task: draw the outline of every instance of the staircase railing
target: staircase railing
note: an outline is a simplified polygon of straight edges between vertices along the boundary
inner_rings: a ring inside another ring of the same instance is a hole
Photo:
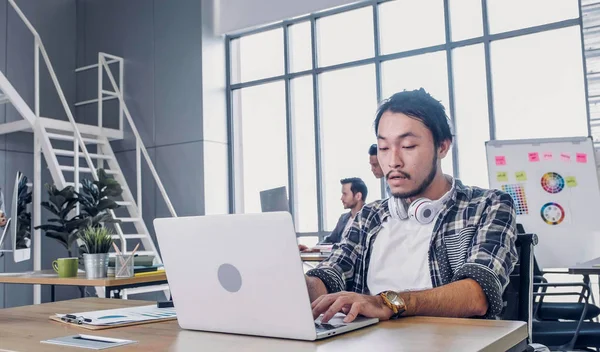
[[[39,56],[41,55],[46,65],[53,84],[57,92],[63,108],[71,124],[72,124],[75,137],[79,145],[90,168],[94,167],[92,161],[76,123],[68,103],[65,97],[55,72],[41,38],[35,29],[17,5],[14,0],[8,0],[15,11],[33,35],[34,37],[34,86],[34,110],[36,119],[40,117],[39,80]],[[98,180],[95,172],[93,172],[93,177]]]
[[[78,127],[55,72],[41,38],[35,29],[17,5],[14,0],[8,0],[9,3],[30,31],[34,37],[34,108],[36,119],[39,123],[40,114],[39,67],[39,56],[41,55],[47,68],[53,84],[57,92],[63,108],[73,129],[75,149],[74,170],[75,179],[74,186],[77,191],[79,187],[78,177],[79,173],[79,157],[78,153],[80,147],[94,180],[99,181],[97,172]],[[114,224],[118,234],[124,240],[122,231],[119,224]],[[42,127],[38,122],[34,127],[38,136],[40,135]],[[114,212],[110,210],[111,216],[115,217]]]
[[[126,104],[125,103],[122,91],[117,84],[114,76],[109,66],[107,59],[116,60],[121,60],[123,59],[106,53],[99,53],[99,69],[103,68],[107,75],[114,91],[109,93],[115,93],[120,103],[120,109],[125,115],[127,121],[136,139],[136,164],[137,186],[137,200],[140,218],[142,215],[142,190],[141,155],[143,155],[154,179],[158,187],[170,213],[173,217],[177,217],[175,210],[167,194],[163,184],[152,162]],[[101,106],[103,101],[100,99],[101,93],[99,93],[99,100],[98,104]],[[122,87],[122,68],[120,69],[120,77]],[[103,77],[103,73],[99,71],[98,76],[99,78]],[[100,92],[103,91],[101,83],[99,83]],[[102,108],[97,109],[101,112]],[[121,120],[121,129],[122,127],[122,118]],[[100,115],[99,120],[101,121]]]
[[[34,159],[35,163],[34,168],[36,172],[34,176],[35,183],[34,190],[34,202],[35,209],[34,222],[34,226],[40,225],[41,218],[40,213],[41,192],[40,181],[41,170],[40,166],[41,162],[39,158],[40,148],[45,150],[45,155],[51,148],[50,142],[41,123],[40,114],[40,55],[41,55],[57,93],[62,106],[73,129],[74,143],[78,144],[79,148],[75,147],[75,161],[74,165],[78,168],[78,152],[80,148],[91,172],[94,180],[98,181],[98,176],[90,155],[87,149],[65,96],[40,36],[33,26],[17,5],[14,0],[8,0],[8,2],[32,34],[34,38],[34,107],[35,121],[26,118],[32,125],[34,132]],[[41,270],[41,237],[39,233],[40,230],[36,230],[33,239],[33,245],[35,249],[33,260],[33,270]],[[39,285],[34,285],[34,303],[38,305],[41,301],[41,289]],[[58,181],[62,183],[61,187],[65,186],[64,177],[61,172],[57,172],[59,176]],[[123,233],[119,224],[115,224],[115,228],[123,240]],[[79,171],[75,169],[75,180],[77,181]],[[78,189],[79,185],[76,181],[75,188]],[[114,218],[114,211],[110,213]]]
[[[138,198],[137,202],[140,218],[142,214],[141,181],[141,155],[142,153],[164,200],[172,216],[177,216],[174,208],[159,177],[128,109],[121,90],[118,86],[106,59],[111,59],[110,63],[120,61],[120,87],[123,83],[123,69],[122,58],[104,53],[99,53],[98,73],[99,85],[98,97],[99,127],[103,126],[102,115],[102,104],[104,100],[103,93],[112,96],[116,96],[120,104],[119,112],[120,116],[120,130],[123,131],[123,121],[122,117],[124,113],[136,139],[136,158]],[[39,81],[39,55],[41,55],[45,63],[64,110],[73,128],[76,142],[81,150],[94,179],[98,181],[97,171],[95,167],[61,87],[41,38],[35,29],[17,5],[14,0],[7,0],[27,27],[34,36],[34,62],[35,72],[34,81],[35,87],[34,91],[35,111],[36,118],[40,118]],[[103,91],[102,86],[102,69],[106,72],[115,92]],[[75,147],[75,179],[79,175],[78,148]],[[76,189],[80,186],[76,180],[74,184]]]

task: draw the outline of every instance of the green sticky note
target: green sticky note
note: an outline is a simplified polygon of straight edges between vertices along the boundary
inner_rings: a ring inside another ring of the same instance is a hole
[[[502,182],[507,182],[508,180],[508,176],[506,172],[497,172],[497,181]]]
[[[577,186],[577,182],[576,177],[572,176],[567,176],[566,179],[566,183],[567,187],[575,187]]]
[[[515,173],[516,179],[518,181],[526,181],[527,179],[526,173],[524,171],[520,171]]]

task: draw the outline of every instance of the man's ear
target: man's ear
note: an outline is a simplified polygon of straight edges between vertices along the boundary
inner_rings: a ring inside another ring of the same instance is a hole
[[[354,195],[355,202],[356,201],[362,200],[363,197],[362,192],[357,192]]]
[[[440,145],[438,148],[438,158],[441,159],[445,157],[448,153],[450,151],[451,145],[451,141],[447,139],[440,143]]]

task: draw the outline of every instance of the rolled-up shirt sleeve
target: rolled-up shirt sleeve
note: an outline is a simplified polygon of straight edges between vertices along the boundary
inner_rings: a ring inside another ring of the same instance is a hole
[[[512,198],[506,193],[499,191],[495,191],[487,198],[484,210],[476,233],[472,240],[465,264],[456,270],[452,282],[468,278],[475,280],[481,287],[486,296],[488,304],[488,310],[485,317],[490,318],[500,314],[503,307],[502,295],[509,281],[509,277],[517,261],[517,253],[515,244],[516,238],[516,216]]]
[[[306,274],[307,276],[318,277],[326,286],[328,293],[333,293],[346,290],[353,286],[354,278],[356,270],[355,265],[357,259],[361,252],[361,235],[363,223],[363,218],[360,212],[355,218],[347,233],[343,236],[341,241],[338,246],[335,246],[329,258],[319,264],[315,269],[309,270]]]

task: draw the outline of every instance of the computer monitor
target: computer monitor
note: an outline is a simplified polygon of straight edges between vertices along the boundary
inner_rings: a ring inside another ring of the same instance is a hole
[[[19,262],[30,259],[31,255],[31,213],[28,207],[32,201],[32,194],[28,187],[28,178],[19,171],[16,176],[10,207],[12,217],[8,219],[2,231],[2,235],[0,238],[0,248],[2,248],[3,240],[10,234],[12,237],[12,246],[11,250],[0,250],[0,252],[12,252],[14,261]]]
[[[13,258],[15,262],[19,262],[31,259],[31,213],[29,209],[32,201],[32,194],[28,186],[28,179],[19,171],[16,176],[11,204],[11,213],[12,217],[5,227],[3,237],[9,232],[12,237],[12,246]],[[0,246],[3,240],[0,239]]]
[[[265,190],[260,192],[261,208],[262,212],[271,212],[284,211],[289,212],[289,204],[287,194],[287,190],[285,186],[267,190]]]

